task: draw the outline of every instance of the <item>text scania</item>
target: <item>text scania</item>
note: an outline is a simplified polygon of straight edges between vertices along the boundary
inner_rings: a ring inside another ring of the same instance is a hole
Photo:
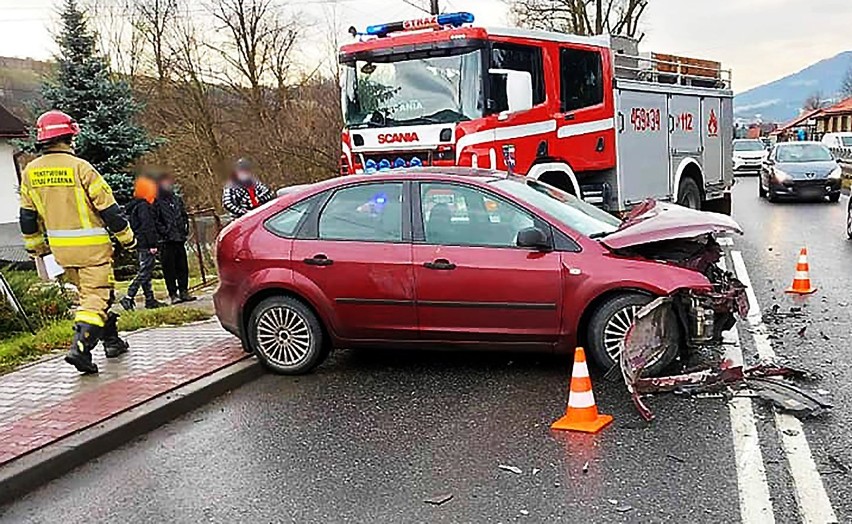
[[[416,132],[406,132],[404,133],[386,133],[378,135],[378,144],[403,143],[418,142],[419,138]]]

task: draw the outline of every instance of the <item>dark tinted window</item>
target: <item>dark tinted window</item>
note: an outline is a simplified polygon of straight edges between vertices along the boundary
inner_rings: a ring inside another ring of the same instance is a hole
[[[542,55],[541,49],[537,47],[497,43],[492,46],[491,59],[491,68],[530,72],[532,78],[533,104],[539,104],[545,102],[545,88]],[[504,93],[493,93],[491,98],[501,100],[506,98]]]
[[[517,234],[521,230],[535,225],[535,219],[531,214],[500,198],[474,188],[440,183],[425,184],[421,184],[421,203],[426,243],[437,245],[459,245],[501,247],[515,247]]]
[[[385,183],[383,184],[368,184],[344,188],[335,192],[321,213],[319,221],[319,238],[326,240],[346,240],[394,242],[402,240],[402,183]]]
[[[318,195],[294,204],[267,220],[266,224],[266,228],[272,232],[280,236],[291,238],[295,236],[298,228],[301,223],[303,218],[308,214],[314,205],[320,200],[322,195]]]
[[[563,113],[603,103],[604,97],[602,58],[600,52],[566,48],[561,48],[560,53],[560,77],[561,83],[560,90],[561,106]]]

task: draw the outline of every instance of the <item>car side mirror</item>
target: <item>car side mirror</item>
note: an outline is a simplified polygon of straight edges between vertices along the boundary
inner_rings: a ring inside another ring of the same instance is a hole
[[[537,227],[531,227],[520,230],[517,235],[516,241],[517,247],[546,251],[552,249],[552,247],[547,235],[544,231]]]
[[[530,109],[533,105],[532,96],[532,80],[530,72],[504,69],[489,69],[489,75],[493,99],[489,105],[491,110],[498,113],[502,116]]]

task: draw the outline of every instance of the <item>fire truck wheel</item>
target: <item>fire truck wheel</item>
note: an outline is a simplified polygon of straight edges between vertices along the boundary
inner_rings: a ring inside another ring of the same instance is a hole
[[[654,299],[651,295],[626,291],[609,298],[597,307],[589,320],[586,337],[591,357],[598,365],[607,370],[618,365],[618,360],[625,337],[637,312]],[[680,332],[674,311],[670,310],[667,316],[667,321],[672,326],[671,333],[678,333],[645,368],[643,376],[653,376],[662,372],[678,356]]]
[[[678,192],[677,203],[682,206],[697,210],[701,208],[701,194],[698,186],[692,178],[682,178],[679,184]]]

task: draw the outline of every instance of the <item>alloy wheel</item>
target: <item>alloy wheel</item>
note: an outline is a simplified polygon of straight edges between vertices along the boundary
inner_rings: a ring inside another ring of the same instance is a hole
[[[312,343],[312,335],[307,320],[296,311],[288,307],[276,306],[264,311],[257,321],[257,347],[266,357],[271,362],[281,366],[296,366],[308,357]]]
[[[617,363],[624,344],[624,340],[635,318],[636,314],[642,307],[634,304],[621,309],[611,316],[606,325],[604,331],[604,348],[608,355]]]

